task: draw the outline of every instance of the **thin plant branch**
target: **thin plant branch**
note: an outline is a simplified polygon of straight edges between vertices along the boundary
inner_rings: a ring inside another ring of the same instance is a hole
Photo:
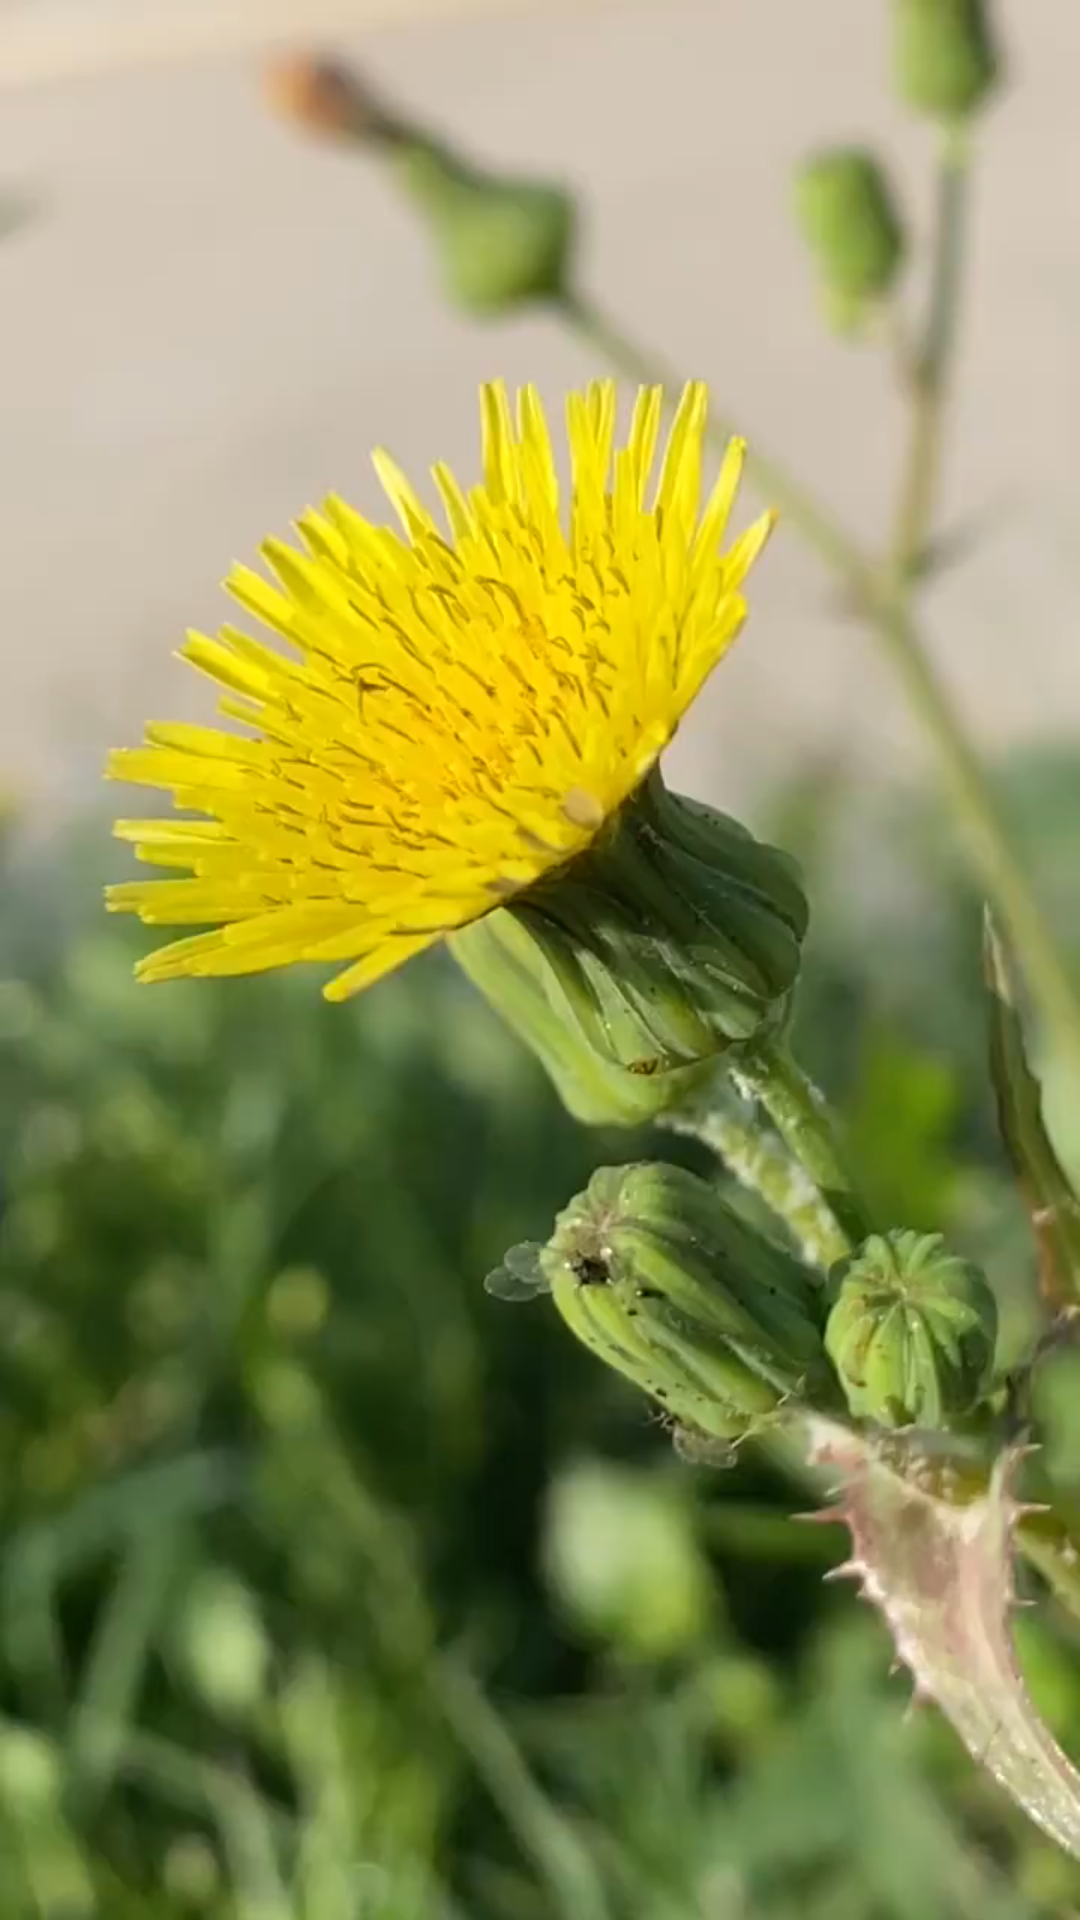
[[[917,575],[932,525],[940,476],[943,428],[954,354],[963,277],[970,183],[970,149],[964,136],[951,129],[943,138],[938,167],[936,212],[929,305],[922,340],[901,364],[911,404],[911,436],[902,480],[891,554],[894,582],[900,591]]]
[[[989,779],[911,613],[906,580],[898,582],[895,548],[879,564],[775,457],[761,452],[749,438],[747,473],[843,582],[853,608],[874,631],[899,680],[910,707],[936,751],[944,785],[979,881],[1011,935],[1035,1001],[1059,1048],[1080,1077],[1080,990],[1072,979],[1029,878]],[[945,385],[954,333],[965,203],[966,161],[958,149],[944,156],[940,201],[940,224],[928,341],[934,364],[932,408],[915,439],[911,460],[917,479],[908,483],[917,500],[903,509],[904,556],[914,533],[920,546],[933,503]],[[557,309],[568,326],[625,376],[637,382],[661,384],[670,396],[682,383],[676,371],[637,344],[581,294],[563,297]],[[723,444],[743,430],[726,415],[712,413],[708,429],[711,440]]]
[[[750,1108],[737,1102],[724,1074],[719,1086],[710,1085],[699,1098],[660,1117],[664,1125],[674,1132],[696,1139],[711,1150],[740,1185],[760,1199],[787,1229],[806,1262],[825,1271],[852,1251],[850,1241],[814,1181],[786,1144],[763,1127]]]

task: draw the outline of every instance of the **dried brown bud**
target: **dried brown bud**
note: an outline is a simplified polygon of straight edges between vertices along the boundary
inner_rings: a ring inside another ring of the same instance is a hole
[[[405,135],[402,123],[353,69],[333,59],[298,53],[271,62],[264,73],[265,94],[272,109],[281,117],[319,135],[381,144],[395,144]]]

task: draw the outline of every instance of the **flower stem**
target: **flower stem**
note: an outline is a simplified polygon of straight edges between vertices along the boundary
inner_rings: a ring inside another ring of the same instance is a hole
[[[882,602],[873,624],[912,706],[938,748],[943,782],[965,836],[969,854],[986,895],[1008,929],[1025,981],[1061,1053],[1080,1077],[1080,996],[1067,968],[1050,925],[1029,884],[1029,880],[985,771],[927,654],[923,651],[904,602]]]
[[[833,1221],[829,1264],[849,1253],[871,1230],[853,1190],[838,1138],[835,1121],[825,1099],[781,1042],[764,1042],[754,1047],[732,1072],[735,1083],[747,1096],[759,1101]]]
[[[738,1109],[727,1076],[723,1076],[692,1103],[663,1115],[660,1122],[671,1130],[697,1139],[716,1154],[733,1177],[747,1190],[757,1195],[786,1226],[806,1262],[825,1271],[850,1251],[849,1242],[814,1182],[777,1136],[756,1122],[747,1108]]]
[[[911,402],[911,437],[901,482],[892,541],[875,607],[867,610],[910,703],[938,748],[944,781],[986,892],[1008,924],[1029,985],[1061,1047],[1080,1074],[1080,992],[1067,971],[1051,929],[1032,892],[977,755],[912,623],[911,602],[930,534],[940,478],[943,423],[955,350],[970,191],[970,149],[966,133],[955,128],[944,131],[938,165],[937,200],[929,303],[921,341],[904,369]]]
[[[1073,982],[1028,878],[984,769],[911,615],[909,579],[923,547],[936,492],[945,379],[952,358],[966,207],[967,156],[957,144],[943,152],[934,281],[926,339],[918,363],[924,387],[929,363],[934,369],[915,422],[898,529],[884,564],[877,562],[780,462],[749,445],[747,473],[846,585],[854,607],[875,633],[896,673],[910,707],[936,751],[948,797],[980,882],[1009,932],[1033,996],[1060,1050],[1080,1073],[1080,988]],[[557,308],[566,324],[627,378],[677,391],[682,381],[673,369],[631,339],[584,295],[563,295]],[[712,413],[708,425],[709,439],[723,444],[741,429],[730,418]]]
[[[908,454],[902,477],[889,568],[898,594],[904,594],[917,575],[934,514],[940,473],[943,424],[955,348],[966,235],[970,177],[967,137],[954,128],[943,134],[938,170],[937,200],[929,306],[922,338],[916,350],[901,361],[901,371],[911,401],[911,432]]]

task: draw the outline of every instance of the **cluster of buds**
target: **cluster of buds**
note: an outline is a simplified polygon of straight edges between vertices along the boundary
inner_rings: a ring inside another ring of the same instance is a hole
[[[276,111],[311,133],[364,146],[383,155],[428,226],[445,292],[454,303],[474,314],[500,314],[529,303],[570,297],[577,225],[575,198],[561,184],[486,170],[466,154],[386,101],[351,66],[304,56],[276,63],[267,74],[268,95]],[[904,226],[887,170],[871,151],[847,145],[814,154],[798,171],[795,196],[796,217],[813,260],[827,316],[840,331],[857,333],[895,290],[907,250]],[[892,0],[893,70],[897,90],[908,105],[951,132],[963,127],[984,107],[999,81],[1001,66],[986,0]]]
[[[859,334],[895,293],[909,247],[898,200],[887,169],[871,150],[845,146],[817,152],[801,165],[795,184],[795,215],[812,260],[826,316],[837,332]],[[896,89],[909,107],[935,121],[950,139],[984,107],[998,82],[1000,63],[991,28],[987,0],[892,0],[893,69]]]
[[[872,1237],[827,1277],[807,1266],[738,1213],[714,1184],[678,1166],[644,1163],[601,1169],[559,1216],[543,1248],[515,1249],[490,1286],[505,1295],[546,1290],[566,1326],[593,1354],[655,1401],[683,1441],[721,1443],[728,1450],[777,1421],[801,1421],[810,1413],[881,1429],[916,1427],[928,1432],[963,1431],[991,1391],[997,1324],[995,1298],[980,1270],[950,1252],[939,1236],[904,1231]]]
[[[1027,1511],[1011,1494],[1020,1449],[1004,1453],[985,1484],[965,1485],[957,1464],[968,1442],[973,1459],[1007,1397],[995,1387],[996,1300],[983,1274],[934,1236],[901,1230],[867,1236],[831,1148],[806,1143],[816,1124],[812,1101],[794,1116],[781,1071],[768,1094],[768,1060],[785,1028],[807,924],[807,906],[792,863],[724,816],[671,795],[654,774],[576,856],[450,939],[460,965],[545,1067],[570,1111],[588,1123],[636,1124],[689,1109],[721,1067],[772,1116],[784,1147],[763,1129],[729,1162],[771,1204],[821,1267],[807,1265],[734,1208],[716,1186],[675,1165],[638,1164],[600,1170],[561,1213],[545,1246],[513,1249],[490,1285],[508,1296],[545,1291],[567,1328],[601,1361],[652,1399],[683,1442],[716,1459],[767,1427],[790,1423],[811,1462],[838,1477],[837,1505],[822,1517],[846,1521],[853,1541],[846,1572],[880,1606],[920,1696],[936,1699],[972,1752],[1052,1835],[1080,1855],[1080,1779],[1031,1710],[1008,1640],[1012,1531]],[[275,106],[304,129],[378,152],[426,223],[448,297],[471,314],[501,315],[536,302],[574,306],[575,200],[557,183],[494,174],[384,101],[350,68],[302,59],[274,69],[269,82]],[[687,1515],[618,1472],[585,1467],[563,1482],[549,1521],[548,1573],[582,1626],[652,1659],[693,1647],[708,1623],[711,1581]],[[846,145],[811,155],[796,178],[795,209],[831,326],[857,336],[894,302],[910,246],[896,192],[874,152]],[[900,97],[939,129],[947,192],[969,127],[1001,77],[988,0],[890,0],[894,81]],[[1036,1224],[1048,1297],[1073,1303],[1080,1284],[1075,1230],[1080,1210],[1044,1131],[1037,1094],[1000,980],[996,1079],[1008,1143]],[[827,1231],[800,1232],[799,1219],[821,1201]],[[930,346],[908,358],[915,374],[930,364]]]
[[[795,1409],[889,1427],[945,1427],[970,1417],[987,1393],[995,1342],[994,1300],[981,1276],[935,1239],[902,1233],[868,1239],[828,1275],[809,1267],[734,1211],[717,1188],[676,1166],[639,1165],[601,1170],[561,1215],[536,1269],[563,1320],[586,1347],[657,1401],[680,1431],[730,1445]],[[794,863],[726,816],[670,793],[655,770],[572,858],[449,938],[457,962],[547,1070],[568,1109],[586,1123],[636,1125],[685,1107],[722,1068],[743,1068],[742,1085],[761,1085],[760,1063],[784,1036],[807,928],[808,908]],[[305,129],[378,152],[427,222],[448,294],[469,312],[493,314],[572,296],[575,202],[558,184],[494,175],[383,99],[350,68],[302,59],[275,68],[269,81],[276,108]],[[892,296],[906,253],[904,225],[886,172],[870,152],[848,147],[816,154],[801,170],[795,203],[833,321],[852,330]],[[893,0],[897,78],[908,102],[951,126],[973,113],[991,91],[997,66],[982,0]],[[832,1202],[819,1170],[806,1177]]]

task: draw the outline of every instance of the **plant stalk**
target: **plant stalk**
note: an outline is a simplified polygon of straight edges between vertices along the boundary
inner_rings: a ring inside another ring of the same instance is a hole
[[[852,606],[875,633],[898,678],[910,708],[937,753],[947,794],[978,879],[1010,934],[1033,997],[1057,1045],[1080,1075],[1080,990],[1072,980],[1047,919],[1035,895],[985,771],[912,616],[909,591],[936,499],[945,386],[954,346],[967,197],[967,158],[955,142],[942,156],[935,268],[926,336],[916,365],[920,390],[896,531],[884,565],[875,562],[832,514],[778,460],[748,444],[747,473],[792,523],[848,589]],[[682,382],[673,369],[637,344],[581,294],[563,296],[557,308],[566,324],[627,378],[676,392]],[[725,415],[711,413],[707,429],[710,439],[723,445],[741,429]]]
[[[901,373],[911,401],[911,426],[908,453],[902,477],[891,551],[891,574],[896,591],[902,596],[918,576],[936,505],[940,475],[944,420],[955,353],[965,254],[970,190],[970,149],[964,134],[953,128],[944,134],[938,168],[936,211],[929,303],[922,337],[917,349],[900,360]]]
[[[829,1265],[849,1254],[872,1229],[855,1194],[845,1162],[835,1122],[827,1102],[782,1043],[769,1040],[756,1046],[731,1070],[735,1085],[749,1098],[759,1102],[833,1221],[834,1231],[829,1237]]]
[[[850,1244],[828,1204],[802,1166],[780,1139],[737,1109],[735,1098],[724,1080],[693,1103],[660,1117],[663,1125],[674,1131],[697,1139],[716,1154],[730,1174],[748,1191],[754,1193],[785,1226],[808,1264],[826,1271],[850,1251]]]

